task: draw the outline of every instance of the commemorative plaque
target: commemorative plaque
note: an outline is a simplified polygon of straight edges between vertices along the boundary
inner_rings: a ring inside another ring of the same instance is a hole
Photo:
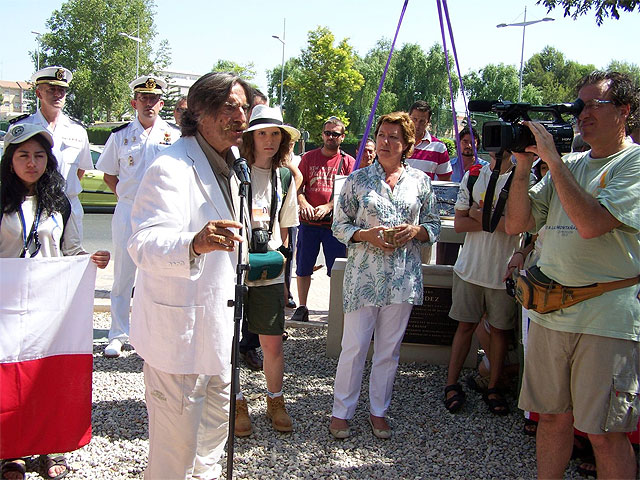
[[[455,214],[455,205],[459,188],[459,183],[448,181],[434,181],[432,184],[436,199],[436,208],[441,218],[446,219],[453,219]]]
[[[457,326],[457,322],[450,319],[448,315],[452,302],[452,292],[451,288],[444,287],[435,287],[425,286],[423,305],[415,305],[412,310],[406,331],[403,339],[403,343],[412,343],[416,344],[450,346],[453,340]]]

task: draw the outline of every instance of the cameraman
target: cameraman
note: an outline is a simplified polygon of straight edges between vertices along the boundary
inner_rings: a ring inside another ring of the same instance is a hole
[[[626,129],[638,114],[639,91],[627,74],[594,71],[577,84],[578,95],[585,105],[577,119],[578,130],[592,150],[560,157],[550,134],[537,122],[524,122],[534,135],[537,144],[526,148],[527,153],[516,154],[518,162],[507,205],[506,229],[508,233],[535,232],[545,225],[545,243],[538,265],[545,275],[560,285],[585,286],[629,279],[629,285],[545,314],[529,311],[531,321],[519,408],[541,413],[537,436],[538,478],[561,478],[572,452],[573,426],[587,433],[594,449],[599,478],[635,478],[634,454],[625,432],[634,430],[638,422],[640,369],[638,355],[640,344],[640,306],[637,281],[640,268],[640,147],[626,139]],[[538,184],[528,189],[533,152],[548,164],[550,171]]]

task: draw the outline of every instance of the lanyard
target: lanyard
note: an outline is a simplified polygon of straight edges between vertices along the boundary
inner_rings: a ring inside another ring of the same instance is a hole
[[[20,258],[24,258],[32,242],[35,242],[35,251],[29,255],[31,258],[35,257],[39,252],[41,245],[39,241],[38,234],[37,232],[41,214],[41,207],[38,202],[38,205],[35,218],[28,236],[27,237],[25,220],[21,204],[18,212],[22,227],[23,245],[23,249],[20,255]]]

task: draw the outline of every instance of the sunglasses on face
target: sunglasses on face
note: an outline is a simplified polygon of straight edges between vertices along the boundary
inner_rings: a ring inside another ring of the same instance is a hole
[[[328,137],[338,138],[339,137],[343,135],[343,134],[338,132],[332,131],[324,131],[323,134]]]

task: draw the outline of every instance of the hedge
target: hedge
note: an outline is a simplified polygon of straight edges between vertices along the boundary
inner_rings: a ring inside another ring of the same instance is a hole
[[[87,133],[90,144],[104,145],[111,133],[113,127],[104,127],[92,126],[87,128]]]

